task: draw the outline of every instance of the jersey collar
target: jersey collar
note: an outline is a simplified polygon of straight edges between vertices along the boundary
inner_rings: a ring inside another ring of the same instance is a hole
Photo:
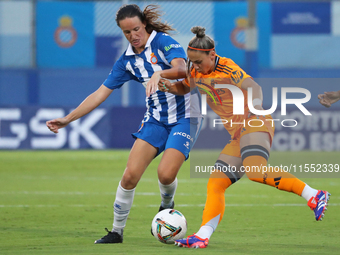
[[[216,54],[215,63],[214,71],[215,71],[219,61],[220,57]]]
[[[149,47],[154,38],[157,34],[158,33],[154,30],[153,30],[149,37],[147,42],[145,46],[145,48]],[[129,43],[127,50],[125,54],[127,56],[129,56],[136,55],[133,50],[132,45]]]

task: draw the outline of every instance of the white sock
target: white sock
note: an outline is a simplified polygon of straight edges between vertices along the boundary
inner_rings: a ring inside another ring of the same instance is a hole
[[[204,226],[203,225],[195,235],[203,239],[204,239],[208,238],[209,240],[214,231],[213,227],[205,225]]]
[[[114,210],[114,216],[113,227],[112,231],[118,232],[121,235],[126,224],[127,218],[129,214],[133,202],[135,189],[129,190],[125,189],[121,186],[121,182],[120,181],[117,189],[115,201],[113,206]]]
[[[169,208],[172,204],[175,194],[177,187],[177,177],[172,183],[168,185],[164,185],[158,180],[161,196],[162,200],[161,205],[163,208]]]
[[[318,191],[318,190],[312,188],[308,185],[306,183],[306,185],[301,194],[301,198],[302,197],[308,201],[309,201],[311,197],[316,196],[316,195]]]

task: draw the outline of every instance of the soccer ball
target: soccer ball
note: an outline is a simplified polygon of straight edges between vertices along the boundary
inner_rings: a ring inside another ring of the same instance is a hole
[[[175,240],[181,239],[185,236],[187,229],[187,222],[183,214],[176,210],[172,209],[165,209],[157,213],[152,222],[151,227],[152,233],[158,241],[168,244],[173,244]]]

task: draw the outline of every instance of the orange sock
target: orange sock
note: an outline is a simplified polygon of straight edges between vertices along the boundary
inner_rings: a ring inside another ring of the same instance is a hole
[[[218,224],[222,219],[224,214],[225,208],[225,191],[232,183],[230,179],[222,172],[213,172],[210,177],[207,186],[207,198],[204,209],[202,219],[202,225],[200,226],[206,225],[210,225],[215,230]]]
[[[283,190],[294,193],[300,196],[306,184],[297,178],[293,175],[283,170],[276,167],[275,168],[265,168],[262,166],[267,166],[267,161],[264,157],[256,155],[248,156],[243,159],[243,165],[247,171],[248,168],[250,171],[246,173],[250,180],[269,185],[277,188],[278,189]],[[257,173],[256,170],[260,170]]]

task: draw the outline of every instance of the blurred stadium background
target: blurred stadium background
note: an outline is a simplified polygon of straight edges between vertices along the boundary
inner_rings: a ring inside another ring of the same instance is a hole
[[[126,47],[126,43],[120,30],[115,23],[115,13],[123,3],[137,3],[142,9],[148,4],[159,4],[165,13],[163,19],[172,24],[177,30],[174,36],[185,48],[192,35],[189,29],[197,24],[206,27],[207,33],[217,41],[217,54],[229,57],[257,79],[263,87],[265,98],[264,106],[270,108],[272,87],[303,87],[311,91],[312,99],[305,105],[314,115],[306,117],[295,107],[291,107],[285,119],[296,119],[300,123],[295,129],[277,126],[273,149],[281,151],[301,150],[326,151],[340,151],[340,104],[336,104],[329,110],[318,104],[317,95],[326,91],[339,90],[340,64],[340,2],[334,1],[155,1],[54,1],[35,0],[9,1],[0,0],[0,149],[84,149],[129,148],[133,141],[129,134],[136,130],[145,110],[144,87],[132,82],[115,91],[103,105],[84,118],[75,122],[57,135],[50,133],[45,126],[45,120],[63,116],[73,109],[88,95],[99,87],[106,78],[112,66]],[[220,139],[221,135],[212,128],[210,119],[216,116],[210,111],[204,124],[200,140],[197,144],[197,148],[221,148],[229,138],[223,129],[225,140]],[[249,24],[253,25],[254,20],[257,28],[257,39],[250,44],[246,43],[246,30]],[[248,10],[248,2],[253,3],[254,9]]]

